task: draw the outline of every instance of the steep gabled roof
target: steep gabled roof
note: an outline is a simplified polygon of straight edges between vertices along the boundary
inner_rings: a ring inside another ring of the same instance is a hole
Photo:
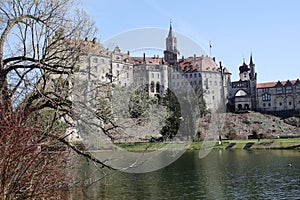
[[[294,85],[297,83],[297,81],[298,80],[298,83],[299,81],[297,78],[297,80],[290,80],[285,81],[269,82],[263,83],[259,83],[255,86],[259,89],[264,88],[270,88],[280,86],[288,86],[289,84]]]

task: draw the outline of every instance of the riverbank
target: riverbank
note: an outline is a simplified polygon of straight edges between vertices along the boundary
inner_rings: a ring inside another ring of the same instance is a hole
[[[259,140],[255,139],[251,140],[223,140],[221,146],[217,142],[214,146],[212,145],[208,145],[214,149],[246,149],[261,149],[300,149],[300,138],[288,138],[286,139],[263,139]],[[178,143],[180,144],[175,143],[147,142],[126,143],[122,143],[116,144],[118,146],[129,151],[135,152],[148,151],[155,151],[165,147],[174,145],[182,147],[186,146],[187,150],[198,150],[207,147],[206,142],[200,141],[202,142],[193,142],[188,145],[183,143]]]

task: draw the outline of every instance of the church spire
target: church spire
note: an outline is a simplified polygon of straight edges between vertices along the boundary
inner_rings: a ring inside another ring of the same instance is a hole
[[[250,61],[249,65],[250,67],[254,65],[252,56],[252,52],[250,56]]]
[[[172,22],[170,19],[170,25],[168,37],[170,38],[174,37],[172,27]]]
[[[177,40],[175,36],[174,35],[172,28],[172,22],[170,19],[170,26],[168,36],[166,39],[166,49],[167,51],[179,53],[177,49]]]
[[[253,57],[251,52],[250,59],[250,64],[249,62],[250,71],[250,76],[251,80],[255,80],[256,78],[255,65],[253,61]]]

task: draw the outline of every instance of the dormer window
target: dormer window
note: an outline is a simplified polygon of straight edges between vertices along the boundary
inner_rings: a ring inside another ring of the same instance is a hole
[[[296,87],[296,93],[300,93],[300,85],[299,85],[297,86]]]
[[[282,94],[283,92],[283,91],[282,87],[277,87],[276,90],[277,95],[278,94]]]
[[[287,86],[286,89],[286,93],[292,93],[292,87],[291,86]]]

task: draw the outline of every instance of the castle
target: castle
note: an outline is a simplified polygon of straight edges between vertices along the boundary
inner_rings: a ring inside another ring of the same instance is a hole
[[[197,92],[202,94],[207,107],[211,112],[222,110],[226,107],[233,111],[247,111],[251,110],[258,111],[300,110],[300,83],[299,79],[290,81],[263,83],[257,83],[257,75],[252,55],[250,57],[250,62],[248,66],[245,62],[239,67],[240,80],[231,82],[231,74],[221,63],[217,64],[214,58],[204,55],[198,56],[194,55],[186,58],[184,57],[179,58],[180,52],[177,46],[177,40],[170,23],[169,31],[166,40],[166,48],[164,52],[164,57],[160,58],[159,56],[147,57],[145,53],[140,57],[131,57],[129,52],[123,54],[117,45],[112,51],[104,48],[95,38],[91,41],[86,40],[85,42],[88,47],[88,56],[79,63],[79,71],[82,75],[81,78],[91,83],[91,85],[96,85],[100,83],[112,83],[123,87],[127,87],[133,84],[147,85],[147,91],[150,97],[165,95],[168,88],[177,89],[186,87],[186,81]]]
[[[180,53],[177,47],[177,40],[172,29],[171,23],[166,41],[166,48],[163,59],[158,56],[146,57],[145,53],[140,57],[131,57],[129,52],[123,54],[117,45],[112,51],[106,50],[95,38],[91,41],[84,41],[89,48],[89,53],[87,57],[79,63],[79,73],[83,73],[81,78],[90,82],[111,83],[124,87],[130,87],[132,84],[147,85],[148,94],[152,97],[157,96],[165,96],[167,89],[184,89],[187,83],[194,89],[196,93],[202,93],[208,109],[214,111],[224,107],[227,101],[227,97],[229,93],[231,73],[221,63],[216,64],[215,59],[206,55],[196,56],[196,55],[185,58],[183,56],[178,60]]]

